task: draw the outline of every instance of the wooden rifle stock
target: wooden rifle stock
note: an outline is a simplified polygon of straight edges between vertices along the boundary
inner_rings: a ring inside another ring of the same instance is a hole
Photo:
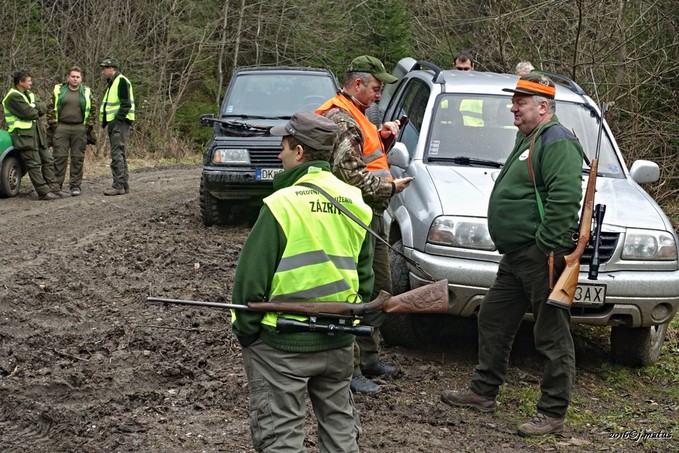
[[[598,159],[600,150],[604,119],[604,115],[607,108],[607,104],[602,104],[595,155],[590,164],[590,170],[580,218],[580,222],[577,245],[573,252],[565,256],[565,267],[548,298],[547,304],[569,310],[573,302],[578,283],[580,264],[580,260],[590,239],[596,187],[596,181],[598,170]]]

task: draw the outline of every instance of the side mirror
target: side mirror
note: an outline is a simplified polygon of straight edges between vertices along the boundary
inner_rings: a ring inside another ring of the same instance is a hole
[[[639,184],[648,183],[653,183],[659,180],[659,166],[655,162],[644,160],[634,161],[630,169],[630,174],[633,180]]]
[[[408,151],[405,145],[401,142],[396,142],[387,156],[387,159],[390,166],[395,166],[405,170],[409,166],[410,159]]]

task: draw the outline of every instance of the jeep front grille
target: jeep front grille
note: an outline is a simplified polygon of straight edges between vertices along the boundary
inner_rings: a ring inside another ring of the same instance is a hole
[[[619,233],[602,232],[599,250],[600,263],[605,263],[610,260],[615,250],[619,236]],[[591,241],[587,246],[580,260],[581,265],[589,265],[591,262],[593,251],[593,247]]]
[[[282,162],[277,158],[280,153],[280,149],[249,149],[250,159],[252,165],[256,167],[264,167],[275,168],[282,167]]]

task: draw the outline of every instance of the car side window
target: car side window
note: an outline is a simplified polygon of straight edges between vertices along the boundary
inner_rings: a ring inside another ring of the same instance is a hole
[[[424,83],[417,79],[412,79],[405,88],[402,96],[398,102],[393,119],[397,119],[404,115],[408,116],[409,120],[408,124],[402,129],[399,135],[399,141],[405,144],[411,158],[414,156],[420,136],[425,112],[430,93],[429,87]]]

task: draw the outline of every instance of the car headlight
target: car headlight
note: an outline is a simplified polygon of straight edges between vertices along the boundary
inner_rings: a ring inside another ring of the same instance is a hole
[[[446,216],[442,216],[435,219],[429,231],[427,241],[433,244],[456,247],[485,250],[491,251],[495,250],[495,246],[491,239],[488,231],[486,219]]]
[[[629,229],[626,234],[621,258],[627,260],[653,260],[664,261],[677,260],[678,255],[676,242],[673,235],[665,231],[641,230]]]
[[[216,149],[213,155],[213,163],[222,164],[227,163],[250,164],[249,153],[247,149]]]

